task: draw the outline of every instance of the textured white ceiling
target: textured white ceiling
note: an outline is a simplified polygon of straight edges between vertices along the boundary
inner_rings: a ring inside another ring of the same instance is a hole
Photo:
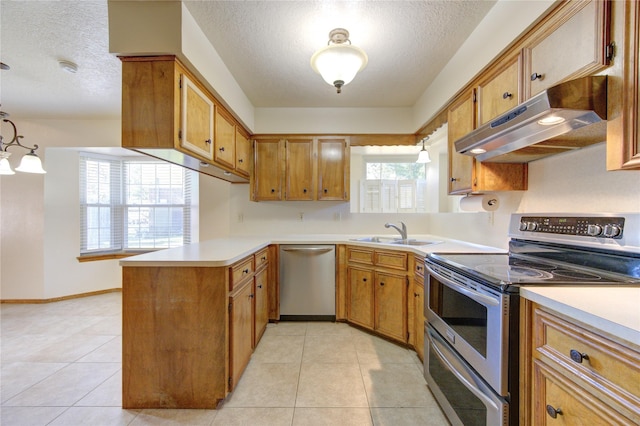
[[[496,1],[429,1],[185,1],[186,5],[255,107],[411,107]],[[106,0],[94,1],[85,0],[29,1],[0,0],[0,60],[11,66],[11,70],[0,72],[0,99],[2,110],[15,115],[33,117],[120,117],[120,61],[108,52],[108,13]],[[327,43],[329,30],[342,26],[350,31],[352,43],[364,49],[369,57],[369,64],[339,95],[310,68],[309,61],[313,52]],[[78,63],[78,73],[70,74],[60,69],[57,62],[60,58]]]

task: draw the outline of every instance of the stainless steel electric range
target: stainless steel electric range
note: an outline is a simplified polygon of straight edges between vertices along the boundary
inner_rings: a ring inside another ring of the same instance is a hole
[[[519,288],[526,285],[617,286],[640,286],[640,213],[627,214],[512,214],[509,231],[509,253],[500,254],[472,253],[452,254],[432,253],[426,257],[425,296],[425,377],[434,395],[453,425],[518,425]]]

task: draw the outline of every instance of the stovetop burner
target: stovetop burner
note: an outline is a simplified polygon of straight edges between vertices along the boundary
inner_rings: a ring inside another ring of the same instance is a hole
[[[482,264],[475,267],[476,271],[498,278],[506,282],[519,282],[531,280],[547,280],[553,278],[553,274],[542,270],[534,269],[527,267],[509,265],[489,264]]]

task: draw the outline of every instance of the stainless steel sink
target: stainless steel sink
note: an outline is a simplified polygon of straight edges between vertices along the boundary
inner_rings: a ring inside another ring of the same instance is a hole
[[[417,246],[422,246],[441,243],[441,241],[418,240],[413,239],[410,239],[406,240],[395,240],[390,243],[393,244],[404,245]]]
[[[385,237],[373,236],[371,237],[363,237],[351,239],[349,240],[353,241],[364,242],[385,243],[392,243],[398,239],[391,237]]]
[[[366,242],[386,244],[408,245],[411,246],[423,246],[427,245],[440,243],[441,241],[420,240],[414,239],[403,240],[398,238],[386,237],[373,236],[369,237],[362,237],[358,238],[350,239],[350,241]]]

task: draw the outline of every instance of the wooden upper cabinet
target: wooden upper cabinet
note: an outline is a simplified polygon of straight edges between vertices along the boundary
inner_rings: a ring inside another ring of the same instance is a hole
[[[215,110],[215,128],[214,151],[214,161],[227,167],[231,168],[235,168],[235,140],[236,132],[235,125],[232,118],[224,110],[223,112],[218,106]]]
[[[303,201],[322,200],[332,200],[349,201],[349,137],[314,137],[297,136],[288,138],[284,136],[278,137],[257,137],[255,143],[254,162],[252,176],[252,201],[271,200]],[[271,147],[261,146],[266,143]],[[259,154],[258,149],[263,150]]]
[[[607,50],[610,36],[610,1],[594,0],[590,1],[571,1],[564,7],[557,9],[524,48],[525,62],[525,96],[528,98],[562,81],[596,73],[608,66]]]
[[[640,170],[640,139],[639,135],[640,123],[640,100],[639,96],[640,84],[640,1],[615,1],[612,6],[613,32],[613,38],[616,42],[616,53],[610,75],[615,78],[608,78],[608,91],[607,152],[606,170]]]
[[[317,142],[318,158],[318,200],[349,200],[349,146],[348,139],[341,137],[334,138],[318,138]]]
[[[519,80],[520,72],[521,54],[499,64],[495,68],[497,73],[489,74],[480,82],[477,88],[478,110],[478,126],[482,125],[519,104],[520,100]]]
[[[236,160],[235,169],[238,173],[248,177],[250,176],[251,166],[251,143],[249,137],[244,130],[237,126],[235,128],[235,154]]]
[[[314,168],[316,164],[314,160],[314,144],[313,138],[306,138],[302,139],[289,139],[285,141],[285,200],[314,200],[316,196],[315,191],[315,180],[316,174]]]
[[[214,124],[213,119],[215,106],[211,99],[185,74],[181,74],[181,122],[180,143],[182,147],[201,155],[208,159],[213,159],[213,136]]]
[[[271,139],[262,139],[254,141],[254,164],[252,176],[252,189],[251,193],[253,201],[278,201],[282,199],[282,175],[281,168],[282,164],[281,141],[278,137]]]
[[[521,163],[482,163],[470,156],[457,153],[455,149],[455,141],[474,130],[476,121],[475,91],[471,90],[460,97],[448,111],[448,138],[449,160],[449,194],[464,194],[474,192],[520,190],[527,190],[527,164]]]
[[[236,170],[235,149],[236,133],[240,132],[248,139],[248,133],[216,99],[197,78],[172,55],[142,57],[122,57],[122,147],[133,149],[181,166],[231,182],[247,182],[250,168]]]
[[[472,173],[475,160],[473,157],[457,153],[455,149],[454,142],[475,129],[475,91],[471,91],[462,95],[451,107],[448,112],[448,135],[449,167],[449,183],[448,188],[449,194],[467,193],[472,191]]]

